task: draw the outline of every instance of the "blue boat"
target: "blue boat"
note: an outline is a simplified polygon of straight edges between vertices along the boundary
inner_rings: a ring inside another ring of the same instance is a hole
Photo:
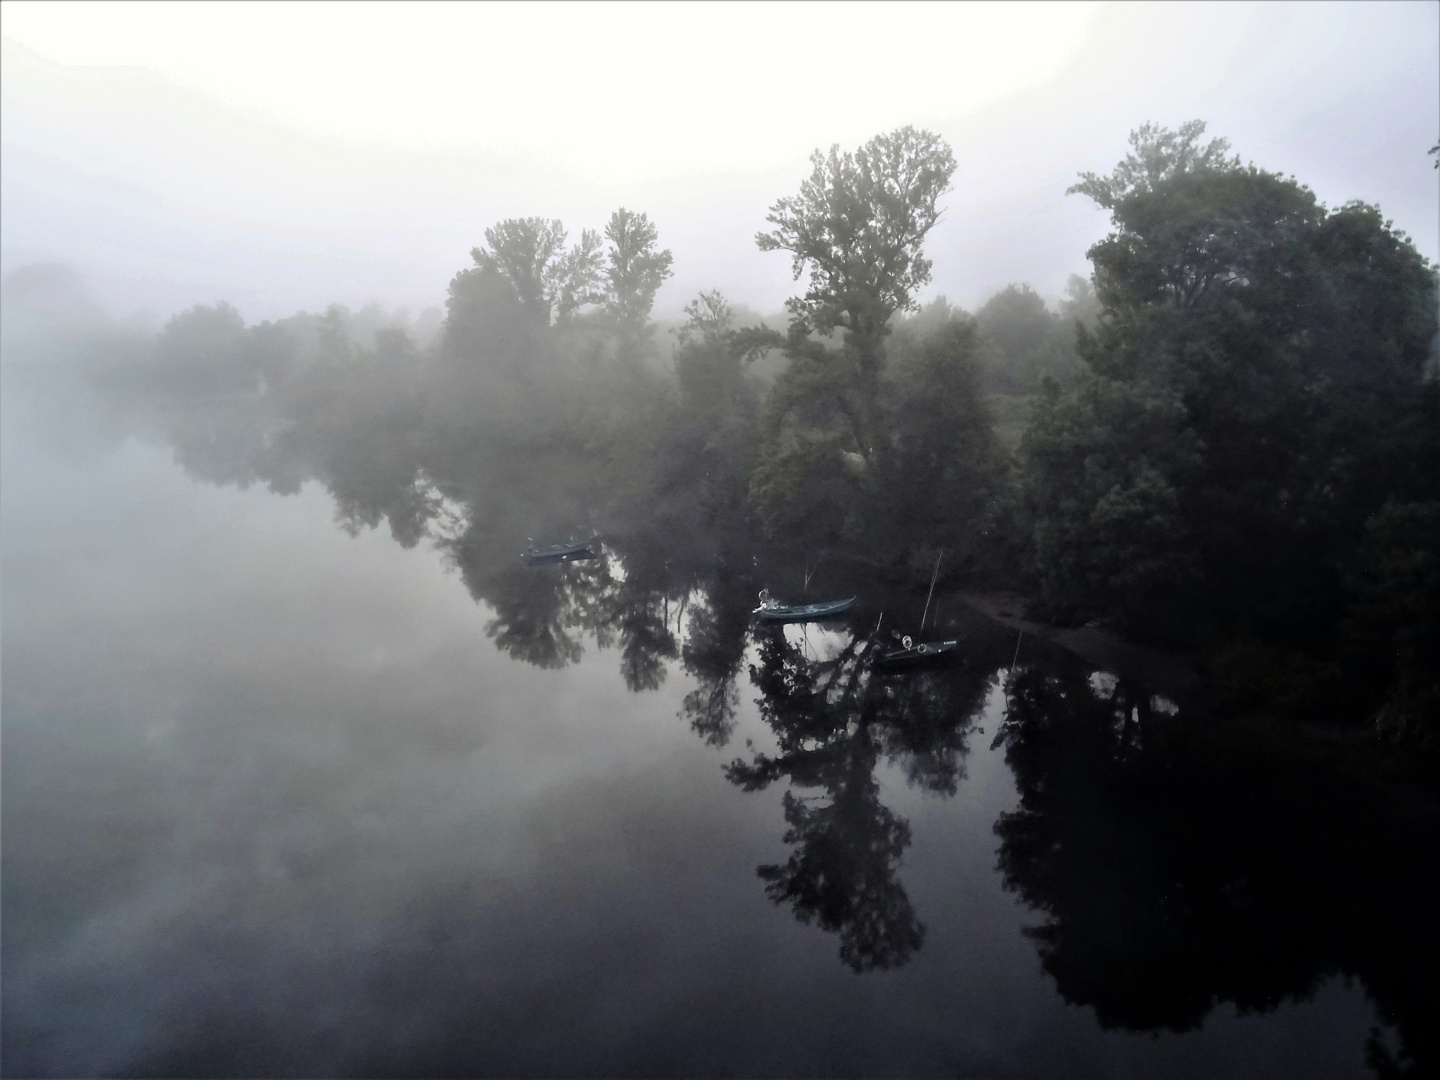
[[[753,612],[761,621],[772,622],[804,622],[821,620],[840,615],[849,610],[855,601],[856,597],[804,604],[782,604],[772,600],[769,596],[767,589],[760,593],[761,605]]]
[[[527,565],[534,566],[597,558],[600,554],[598,541],[592,539],[581,542],[572,542],[541,547],[532,546],[521,554],[521,558]]]

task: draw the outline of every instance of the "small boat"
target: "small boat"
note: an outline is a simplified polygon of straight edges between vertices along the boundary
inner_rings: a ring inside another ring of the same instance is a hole
[[[854,604],[856,597],[804,604],[782,604],[771,599],[767,589],[760,593],[761,605],[753,612],[761,621],[776,622],[803,622],[820,620],[843,614]]]
[[[572,542],[541,547],[532,546],[521,554],[521,558],[527,565],[534,566],[596,558],[600,554],[598,542],[594,538],[580,542]]]
[[[907,636],[900,640],[899,647],[883,650],[876,655],[874,662],[879,667],[896,669],[906,667],[918,666],[945,658],[959,647],[960,641],[956,639],[919,643],[915,643]]]

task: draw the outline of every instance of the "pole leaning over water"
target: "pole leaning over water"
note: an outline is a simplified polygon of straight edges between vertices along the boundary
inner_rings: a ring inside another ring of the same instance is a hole
[[[938,554],[931,581],[924,612],[922,612],[922,621],[919,629],[923,631],[931,600],[938,575],[938,570],[943,553],[943,551]]]

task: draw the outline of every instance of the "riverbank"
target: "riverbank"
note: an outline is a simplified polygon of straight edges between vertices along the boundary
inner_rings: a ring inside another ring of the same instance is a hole
[[[1408,813],[1440,814],[1440,794],[1434,767],[1377,740],[1369,726],[1295,720],[1252,709],[1233,712],[1217,709],[1206,689],[1205,661],[1201,653],[1168,649],[1136,643],[1100,626],[1060,627],[1031,620],[1023,615],[1030,600],[1022,594],[1003,590],[956,592],[953,596],[968,607],[1016,631],[1020,660],[1024,660],[1026,640],[1041,639],[1120,677],[1137,680],[1184,707],[1185,713],[1203,718],[1207,741],[1241,755],[1258,755],[1385,785]]]
[[[1192,697],[1202,686],[1199,655],[1135,643],[1099,626],[1060,627],[1034,621],[1024,616],[1029,600],[1021,594],[1003,591],[961,591],[955,596],[968,606],[1024,635],[1049,641],[1089,662],[1123,677],[1137,679],[1166,696],[1179,699]],[[1019,638],[1020,651],[1023,656],[1024,640]]]

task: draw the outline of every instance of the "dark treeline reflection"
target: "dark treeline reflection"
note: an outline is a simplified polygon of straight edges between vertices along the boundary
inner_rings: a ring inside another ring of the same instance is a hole
[[[1432,817],[1401,807],[1407,796],[1337,779],[1332,771],[1205,739],[1141,687],[1065,665],[1023,667],[1007,682],[1008,716],[998,736],[1020,789],[1020,805],[996,823],[1004,882],[1046,919],[1030,931],[1046,969],[1067,1001],[1093,1008],[1101,1025],[1140,1031],[1192,1031],[1221,1003],[1232,1003],[1243,1013],[1267,1013],[1287,1000],[1307,1000],[1326,979],[1357,978],[1400,1039],[1396,1048],[1377,1029],[1366,1046],[1366,1059],[1381,1076],[1432,1076],[1439,1063],[1435,1019],[1440,1013],[1440,940],[1434,915],[1440,895],[1430,864],[1440,836]]]
[[[777,628],[762,633],[752,675],[762,716],[775,735],[779,752],[733,761],[726,771],[731,781],[752,792],[785,778],[792,787],[782,795],[793,853],[784,865],[763,866],[759,872],[773,901],[790,904],[798,918],[839,934],[841,959],[857,971],[902,965],[923,942],[924,930],[897,875],[898,864],[911,839],[909,824],[881,803],[875,769],[882,760],[900,766],[911,784],[941,795],[953,795],[962,776],[968,736],[986,699],[1003,644],[996,634],[978,634],[964,659],[934,670],[887,675],[873,666],[876,642],[855,635],[832,657],[810,660],[805,645]]]
[[[1367,206],[1328,212],[1294,182],[1240,166],[1193,124],[1176,133],[1145,127],[1112,179],[1086,178],[1080,189],[1114,212],[1116,233],[1094,249],[1097,288],[1077,279],[1060,316],[1024,287],[1007,288],[973,318],[939,301],[915,310],[930,269],[921,247],[956,165],[943,141],[907,127],[849,154],[818,155],[800,195],[776,203],[759,247],[789,252],[810,281],[781,329],[737,314],[716,291],[699,295],[669,338],[649,317],[671,261],[647,215],[622,209],[572,244],[561,222],[531,217],[497,223],[450,285],[442,320],[333,309],[250,326],[225,303],[182,312],[155,335],[105,330],[86,308],[87,364],[115,430],[160,440],[195,479],[290,492],[317,482],[333,496],[339,524],[352,531],[386,524],[400,545],[436,544],[492,618],[486,633],[510,657],[547,669],[574,664],[588,645],[613,652],[630,690],[655,691],[676,666],[694,681],[681,712],[700,738],[723,747],[750,692],[778,748],[732,761],[726,776],[748,792],[782,782],[788,860],[758,868],[768,896],[838,938],[841,961],[858,971],[903,966],[926,938],[898,872],[911,827],[881,801],[883,764],[929,793],[954,794],[983,704],[1006,670],[1004,744],[1021,802],[997,824],[1004,880],[1046,918],[1033,933],[1045,967],[1067,999],[1093,1008],[1102,1024],[1140,1030],[1193,1029],[1222,1001],[1257,1012],[1309,994],[1334,974],[1358,977],[1404,1045],[1373,1039],[1369,1058],[1378,1070],[1436,1068],[1434,885],[1417,863],[1436,838],[1378,794],[1324,781],[1263,754],[1220,752],[1168,704],[1053,656],[1012,671],[1014,638],[950,605],[944,625],[963,642],[952,664],[888,675],[876,666],[878,624],[918,633],[926,580],[1020,584],[1056,618],[1116,617],[1123,626],[1219,647],[1220,702],[1307,709],[1330,694],[1356,717],[1421,751],[1433,735],[1435,628],[1435,379],[1422,371],[1435,325],[1433,270]],[[760,588],[789,600],[858,595],[848,621],[816,639],[753,622]],[[14,300],[65,322],[64,276],[40,267],[7,280],[7,341],[19,333]],[[603,555],[567,565],[528,566],[526,545],[594,538]],[[1025,434],[1003,430],[1027,393]]]

